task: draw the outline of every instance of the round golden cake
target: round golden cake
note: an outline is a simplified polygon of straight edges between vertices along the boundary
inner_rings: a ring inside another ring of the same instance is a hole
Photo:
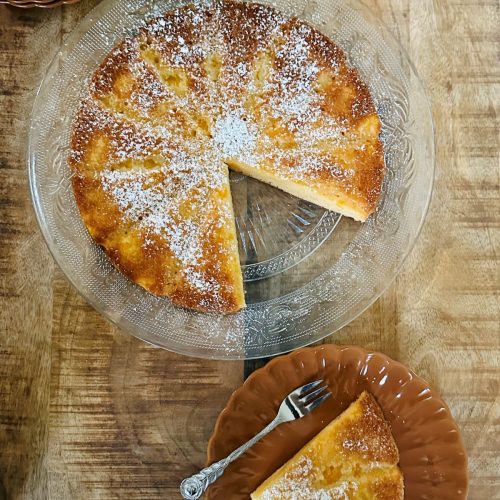
[[[195,2],[150,21],[136,36],[124,39],[109,54],[92,76],[87,97],[83,100],[73,126],[70,160],[75,197],[85,224],[95,241],[104,248],[114,265],[135,282],[153,294],[170,297],[175,304],[200,311],[227,313],[239,311],[245,303],[228,174],[229,167],[301,198],[364,222],[375,209],[379,200],[384,171],[383,151],[379,136],[381,125],[368,89],[335,43],[308,24],[265,5],[221,0]]]

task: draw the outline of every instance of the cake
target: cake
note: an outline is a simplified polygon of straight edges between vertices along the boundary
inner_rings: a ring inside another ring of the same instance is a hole
[[[265,481],[251,495],[252,500],[392,500],[404,499],[403,476],[398,466],[399,454],[388,424],[385,420],[381,409],[371,394],[363,392],[357,400],[346,410],[319,433],[292,458]]]
[[[283,14],[269,6],[225,0],[197,1],[150,21],[135,34],[118,43],[94,73],[73,124],[70,163],[76,200],[85,224],[94,240],[102,246],[115,266],[136,283],[155,295],[170,297],[175,304],[198,311],[226,313],[239,311],[245,304],[228,173],[228,167],[302,198],[363,222],[375,210],[380,195],[384,169],[379,120],[369,92],[355,70],[347,65],[344,54],[332,41],[304,21]]]

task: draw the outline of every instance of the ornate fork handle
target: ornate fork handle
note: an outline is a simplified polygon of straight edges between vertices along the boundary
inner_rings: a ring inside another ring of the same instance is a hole
[[[282,422],[278,415],[273,421],[255,436],[238,448],[225,458],[203,469],[198,473],[190,477],[183,480],[180,486],[180,491],[183,498],[187,500],[195,500],[199,499],[207,488],[223,474],[227,466],[243,454],[258,441],[270,432]]]
[[[227,466],[233,461],[239,457],[258,441],[270,432],[278,425],[284,422],[290,422],[305,416],[322,404],[332,395],[326,385],[319,387],[323,382],[322,378],[297,388],[291,392],[284,398],[279,407],[278,413],[274,420],[255,436],[230,454],[230,455],[202,470],[198,473],[182,481],[180,487],[180,491],[184,499],[189,500],[195,500],[199,499],[208,486],[218,479],[224,472]]]

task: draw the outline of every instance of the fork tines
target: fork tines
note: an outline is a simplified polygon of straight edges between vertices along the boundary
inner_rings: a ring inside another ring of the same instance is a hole
[[[298,389],[299,397],[299,401],[308,411],[312,411],[323,403],[327,399],[331,396],[331,394],[326,385],[322,385],[320,388],[317,387],[325,382],[321,379],[307,384]]]

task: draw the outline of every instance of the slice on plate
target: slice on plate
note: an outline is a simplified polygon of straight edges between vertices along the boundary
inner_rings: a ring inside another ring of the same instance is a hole
[[[394,500],[403,499],[404,493],[403,476],[398,466],[399,454],[388,424],[385,420],[382,411],[371,394],[364,392],[355,402],[308,443],[292,458],[256,489],[251,496],[252,500],[326,500],[330,499],[367,500]]]

